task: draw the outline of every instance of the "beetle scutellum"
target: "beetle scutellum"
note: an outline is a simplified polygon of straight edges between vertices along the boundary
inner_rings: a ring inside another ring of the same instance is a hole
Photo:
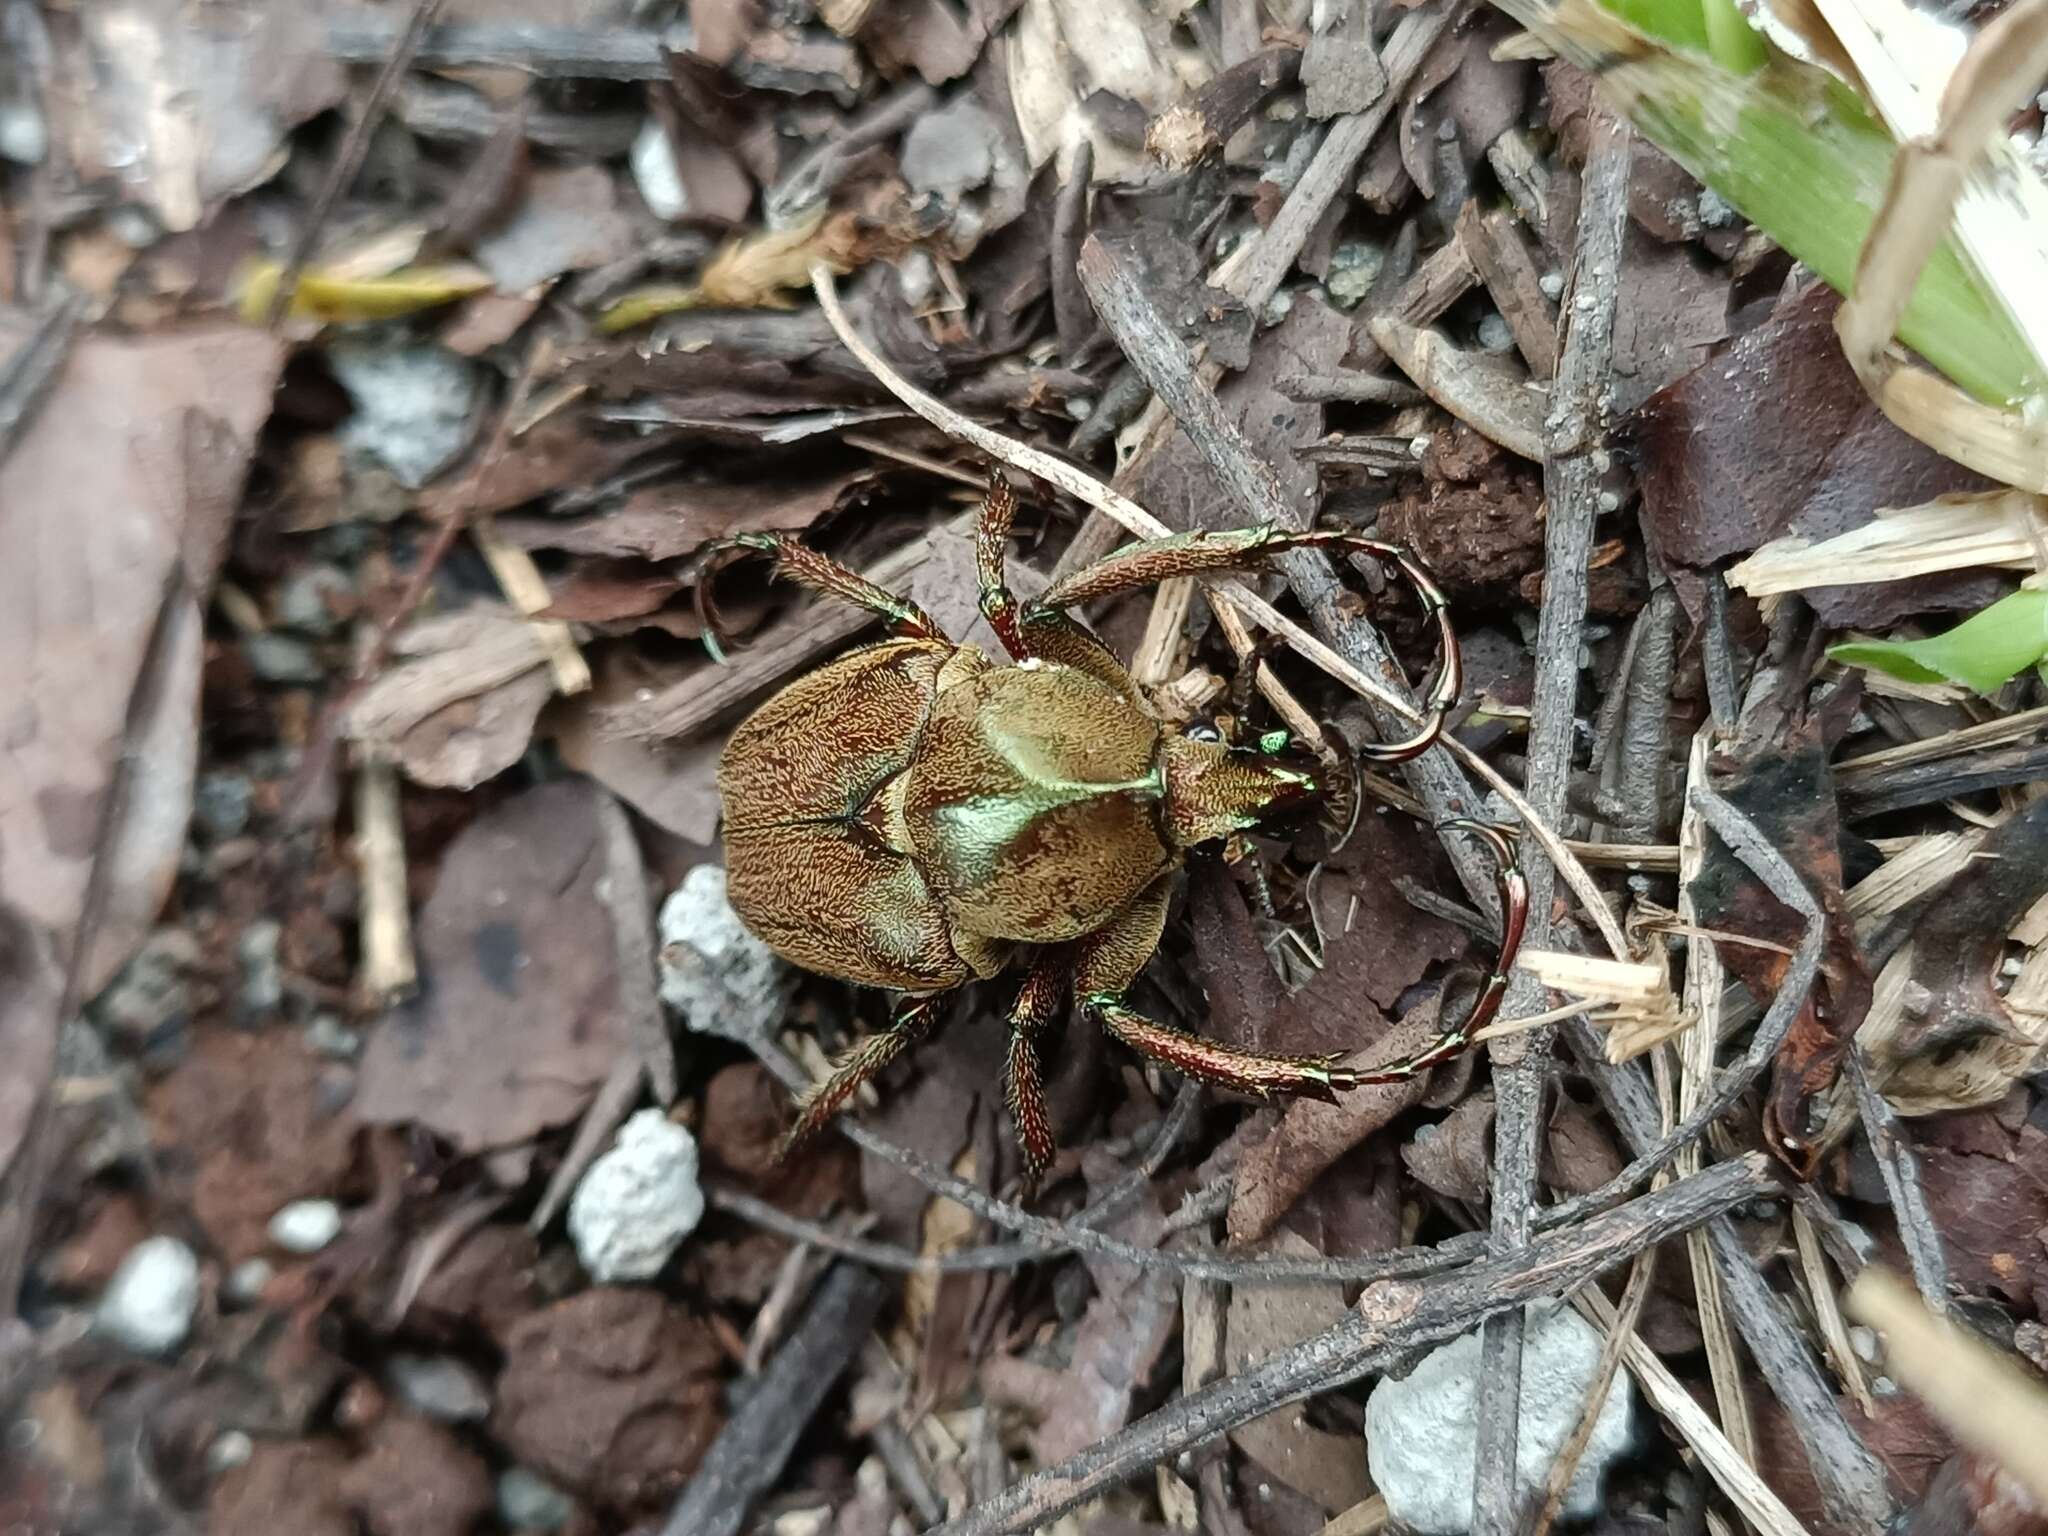
[[[982,611],[1015,664],[950,641],[924,611],[782,534],[745,534],[716,546],[699,588],[733,551],[773,554],[778,574],[881,615],[891,633],[790,683],[735,729],[719,763],[729,895],[746,926],[790,961],[815,972],[904,994],[889,1026],[854,1048],[806,1102],[789,1141],[813,1134],[870,1078],[930,1030],[943,993],[1025,962],[1029,972],[1009,1014],[1008,1099],[1027,1166],[1035,1179],[1054,1155],[1038,1046],[1067,996],[1124,1044],[1193,1078],[1260,1096],[1311,1095],[1404,1078],[1460,1051],[1497,1008],[1521,930],[1527,893],[1501,830],[1469,822],[1498,858],[1505,934],[1493,971],[1468,1017],[1419,1054],[1370,1071],[1336,1065],[1334,1058],[1276,1056],[1235,1049],[1144,1017],[1125,998],[1162,938],[1173,874],[1189,849],[1243,833],[1285,810],[1355,790],[1334,758],[1315,771],[1281,757],[1287,738],[1275,732],[1250,745],[1198,738],[1162,724],[1113,653],[1066,615],[1066,608],[1170,578],[1256,566],[1287,550],[1311,547],[1368,553],[1399,568],[1438,627],[1442,656],[1420,728],[1406,741],[1363,749],[1374,760],[1398,761],[1429,749],[1461,688],[1457,644],[1441,596],[1419,563],[1399,548],[1356,534],[1259,528],[1138,541],[1052,585],[1036,602],[1019,605],[1003,574],[1015,497],[998,473],[983,504],[977,544]]]

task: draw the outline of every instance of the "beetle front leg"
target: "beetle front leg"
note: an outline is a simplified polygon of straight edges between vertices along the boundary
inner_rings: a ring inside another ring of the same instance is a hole
[[[1016,513],[1016,493],[998,465],[991,465],[977,526],[976,548],[980,611],[1013,660],[1024,661],[1032,654],[1021,631],[1019,605],[1008,585],[1006,573],[1007,546]]]
[[[1384,1067],[1364,1069],[1357,1078],[1362,1083],[1389,1083],[1404,1080],[1458,1055],[1470,1047],[1481,1030],[1494,1018],[1507,990],[1509,975],[1521,944],[1529,908],[1529,886],[1508,833],[1500,825],[1458,817],[1439,825],[1438,831],[1461,830],[1485,843],[1496,862],[1496,884],[1502,912],[1502,939],[1494,964],[1468,1016],[1417,1054]]]
[[[1367,536],[1336,531],[1293,531],[1270,526],[1215,532],[1193,532],[1134,542],[1055,583],[1024,613],[1027,626],[1041,614],[1179,577],[1254,569],[1293,549],[1319,548],[1367,554],[1395,565],[1415,591],[1425,615],[1435,621],[1441,661],[1423,704],[1421,721],[1415,733],[1402,741],[1366,745],[1359,755],[1375,761],[1402,761],[1419,755],[1433,745],[1462,690],[1462,665],[1457,638],[1443,594],[1425,567],[1408,550]]]
[[[1058,1013],[1069,968],[1063,954],[1048,954],[1034,966],[1011,1008],[1006,1085],[1008,1105],[1025,1164],[1028,1184],[1034,1188],[1050,1166],[1057,1148],[1047,1101],[1039,1043]]]
[[[1357,1072],[1337,1065],[1334,1057],[1277,1055],[1240,1049],[1156,1022],[1127,1005],[1126,993],[1156,949],[1164,927],[1170,891],[1165,876],[1144,891],[1117,920],[1082,942],[1074,973],[1077,1003],[1114,1038],[1147,1057],[1199,1081],[1265,1098],[1288,1094],[1333,1101],[1337,1090],[1359,1085]]]
[[[838,1058],[832,1077],[803,1097],[798,1118],[783,1138],[776,1154],[780,1160],[822,1130],[860,1088],[907,1050],[929,1036],[945,993],[905,997],[885,1029],[867,1038]]]

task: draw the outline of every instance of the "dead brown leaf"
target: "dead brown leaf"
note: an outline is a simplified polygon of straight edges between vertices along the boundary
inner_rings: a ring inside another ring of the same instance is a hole
[[[607,169],[594,165],[538,170],[527,179],[525,191],[507,218],[473,244],[472,253],[502,292],[516,294],[568,272],[604,266],[630,253],[639,237],[632,223],[617,207],[616,181]]]
[[[1842,355],[1831,321],[1839,301],[1817,283],[1709,362],[1651,398],[1638,413],[1645,537],[1665,565],[1706,567],[1789,532],[1817,540],[1863,526],[1880,507],[1917,505],[1941,494],[1991,489],[1991,482],[1958,466],[1894,428],[1869,398]],[[2002,592],[1998,577],[1959,571],[1866,586],[1814,588],[1804,594],[1829,626],[1881,629],[1910,612],[1985,606]]]
[[[632,493],[617,511],[580,518],[517,516],[498,519],[498,532],[512,543],[531,549],[549,549],[584,555],[666,561],[690,555],[712,540],[743,531],[801,532],[842,504],[855,488],[872,479],[872,470],[859,469],[819,478],[715,482],[647,487]]]
[[[1489,1196],[1494,1099],[1488,1091],[1463,1099],[1443,1121],[1420,1128],[1401,1149],[1403,1162],[1419,1182],[1441,1196],[1482,1206]]]
[[[2047,1252],[2041,1234],[2048,1226],[2048,1134],[2030,1125],[2021,1129],[2010,1157],[1988,1156],[1936,1147],[1920,1148],[1920,1173],[1955,1283],[1971,1295],[2000,1295],[2022,1308],[2032,1306]]]
[[[203,609],[236,506],[250,447],[267,415],[283,352],[275,339],[237,327],[203,326],[132,338],[79,336],[47,397],[0,468],[0,649],[16,682],[4,715],[10,767],[0,780],[0,897],[50,936],[60,965],[66,965],[103,832],[110,870],[95,940],[80,977],[82,996],[94,995],[139,943],[167,895],[183,841],[196,762]],[[119,823],[103,829],[103,807],[124,751],[150,769],[130,776]],[[14,349],[26,332],[0,318],[0,354]],[[205,412],[192,407],[194,378],[209,381]]]
[[[400,661],[365,688],[349,708],[346,731],[353,740],[393,755],[411,779],[430,786],[470,789],[506,770],[526,752],[536,720],[554,689],[541,630],[508,608],[479,603],[458,613],[426,619],[407,628],[392,647]]]
[[[1232,1430],[1231,1439],[1259,1467],[1335,1514],[1362,1502],[1372,1491],[1363,1441],[1357,1434],[1335,1434],[1309,1424],[1303,1403],[1294,1403]],[[1342,1285],[1233,1285],[1228,1309],[1225,1356],[1231,1375],[1239,1374],[1269,1357],[1339,1323],[1347,1313]],[[1282,1257],[1313,1258],[1321,1256],[1301,1238],[1284,1233],[1260,1251]]]
[[[715,838],[721,810],[716,768],[725,743],[717,735],[674,743],[628,735],[607,727],[605,715],[648,689],[658,689],[674,681],[674,668],[654,669],[616,647],[599,661],[596,687],[572,700],[564,700],[549,717],[549,728],[565,763],[597,780],[657,826],[688,842],[709,848]]]
[[[433,893],[420,912],[416,931],[423,991],[376,1027],[365,1050],[355,1108],[366,1122],[385,1124],[416,1122],[468,1153],[521,1145],[540,1132],[575,1118],[630,1044],[627,1023],[620,1015],[613,926],[595,887],[604,872],[593,789],[576,779],[538,786],[485,812],[448,846]]]

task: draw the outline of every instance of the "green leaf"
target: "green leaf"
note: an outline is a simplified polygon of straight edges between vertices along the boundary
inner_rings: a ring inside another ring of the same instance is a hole
[[[1955,682],[1988,696],[2024,669],[2048,660],[2048,592],[2023,590],[2010,595],[1943,634],[1917,640],[1860,640],[1830,647],[1829,657],[1846,664],[1876,669],[1907,681],[1925,683]]]

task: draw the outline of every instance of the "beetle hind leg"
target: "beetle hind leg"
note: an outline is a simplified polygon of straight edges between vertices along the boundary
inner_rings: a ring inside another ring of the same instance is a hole
[[[1034,1188],[1047,1171],[1057,1150],[1046,1093],[1040,1044],[1059,1011],[1068,969],[1063,957],[1046,956],[1036,964],[1016,998],[1009,1015],[1010,1028],[1006,1082],[1007,1103],[1025,1164],[1027,1185]]]
[[[737,535],[711,543],[697,580],[696,597],[698,613],[706,638],[715,637],[721,630],[711,588],[717,572],[732,561],[753,553],[773,556],[775,575],[879,616],[901,638],[943,640],[947,638],[937,621],[916,603],[892,593],[848,567],[783,533],[756,532]]]
[[[803,1097],[798,1117],[779,1145],[776,1157],[783,1159],[822,1130],[845,1107],[855,1093],[904,1052],[930,1036],[944,993],[904,998],[886,1028],[864,1040],[839,1057],[831,1077]]]

